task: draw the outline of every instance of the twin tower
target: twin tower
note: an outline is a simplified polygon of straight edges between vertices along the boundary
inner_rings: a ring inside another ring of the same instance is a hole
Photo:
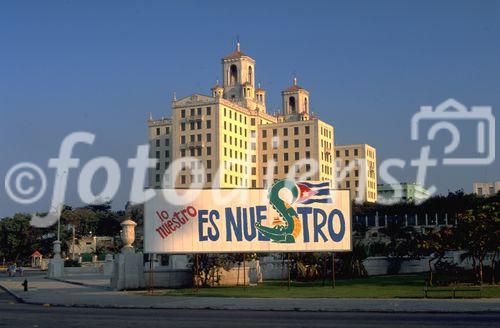
[[[213,97],[226,99],[250,110],[266,111],[266,94],[265,90],[255,85],[255,60],[241,51],[239,41],[235,51],[222,59],[222,70],[223,82],[222,86],[218,83],[211,89]],[[309,92],[296,84],[298,79],[294,78],[293,85],[282,91],[282,115],[290,118],[307,119],[309,116]]]

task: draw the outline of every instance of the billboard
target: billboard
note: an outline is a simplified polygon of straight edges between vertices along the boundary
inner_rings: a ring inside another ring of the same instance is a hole
[[[323,251],[351,251],[351,202],[348,190],[331,190],[328,182],[278,180],[269,190],[263,189],[164,189],[154,190],[155,196],[145,203],[144,230],[144,253],[204,253],[245,252],[300,252]]]

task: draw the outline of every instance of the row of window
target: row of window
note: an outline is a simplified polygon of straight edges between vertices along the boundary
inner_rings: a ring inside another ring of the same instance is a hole
[[[202,149],[205,149],[205,154],[206,156],[210,156],[211,154],[211,148],[209,145],[208,147],[204,147],[192,148],[189,149],[189,156],[202,156]],[[186,155],[186,149],[182,149],[180,150],[181,154],[181,157],[185,157]]]
[[[171,139],[167,138],[163,140],[165,141],[164,143],[167,148],[170,144],[170,140]],[[156,147],[160,147],[160,139],[156,139]]]
[[[356,147],[354,150],[353,148],[353,156],[359,156],[359,151]],[[348,157],[350,153],[350,151],[349,149],[345,149],[343,153],[344,153],[344,157]],[[336,150],[336,156],[338,159],[341,155],[341,151],[340,150]]]
[[[162,128],[158,127],[156,129],[156,134],[157,136],[161,135],[161,129]],[[165,129],[165,134],[167,134],[167,136],[170,132],[170,128],[168,125]]]
[[[191,108],[190,111],[190,115],[193,116],[194,116],[196,112],[196,115],[201,116],[202,114],[202,108],[197,108],[195,113],[195,108]],[[211,114],[211,107],[206,107],[205,111],[205,115],[210,116]],[[181,111],[181,118],[186,118],[186,111],[187,110],[183,109]]]
[[[332,131],[329,129],[325,127],[321,127],[320,134],[324,136],[329,139],[332,139],[333,137],[332,135]]]
[[[247,141],[244,141],[241,139],[236,138],[238,137],[234,137],[234,146],[238,146],[238,140],[239,140],[239,147],[242,148],[247,148]],[[229,143],[229,145],[233,145],[233,137],[229,135],[224,134],[224,141],[225,143]]]
[[[234,132],[233,129],[233,124],[230,122],[224,121],[223,124],[223,126],[225,130],[229,130],[231,132],[238,133],[242,136],[247,137],[247,129],[240,126],[238,132],[238,127],[235,123],[234,126]]]
[[[278,130],[277,128],[273,128],[272,131],[272,136],[274,137],[278,136]],[[304,126],[305,135],[306,134],[310,134],[310,126]],[[262,131],[262,136],[263,138],[267,138],[268,130],[264,129]],[[298,135],[299,133],[299,127],[297,126],[298,127],[293,127],[294,135]],[[283,130],[283,136],[288,136],[288,127],[284,127]]]
[[[190,135],[189,138],[189,142],[193,142],[197,141],[198,142],[202,142],[202,134],[198,134],[196,135]],[[182,145],[186,144],[186,139],[187,139],[185,135],[181,135],[181,145]],[[211,142],[211,134],[207,132],[205,140],[207,142]]]
[[[295,148],[299,148],[300,146],[300,139],[294,139],[294,146]],[[277,149],[278,147],[278,142],[277,140],[273,140],[272,143],[272,149]],[[283,143],[283,148],[286,149],[289,147],[289,142],[288,140],[284,140]],[[306,138],[304,142],[305,143],[305,147],[310,147],[310,139],[308,138]],[[267,149],[267,142],[263,142],[262,145],[263,150],[266,151]]]
[[[198,121],[194,122],[195,121],[189,123],[189,125],[190,131],[195,129],[200,130],[202,127],[202,121]],[[186,131],[186,126],[187,126],[185,122],[181,122],[181,131]],[[209,129],[211,128],[211,120],[206,120],[206,128]]]

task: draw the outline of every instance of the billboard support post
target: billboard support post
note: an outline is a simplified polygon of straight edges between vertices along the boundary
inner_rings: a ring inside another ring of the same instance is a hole
[[[327,271],[327,255],[325,252],[323,255],[323,276],[322,287],[325,287]]]
[[[332,252],[332,288],[335,288],[336,283],[335,278],[335,254],[336,253]]]
[[[288,290],[290,290],[291,284],[291,268],[290,253],[288,253]]]
[[[246,291],[246,253],[243,253],[243,281],[244,291]]]
[[[195,289],[198,294],[199,288],[199,254],[195,254]]]

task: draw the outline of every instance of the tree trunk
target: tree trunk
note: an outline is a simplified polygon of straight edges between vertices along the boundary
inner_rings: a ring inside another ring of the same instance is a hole
[[[483,282],[483,261],[484,257],[482,256],[480,256],[479,259],[479,273],[480,283],[482,286]]]
[[[429,270],[429,286],[433,286],[433,275],[432,266],[431,261],[432,263],[432,259],[431,258],[428,262]]]
[[[75,238],[75,227],[76,226],[72,225],[72,242],[71,257],[74,262],[75,259],[74,254],[75,240],[76,236]]]

